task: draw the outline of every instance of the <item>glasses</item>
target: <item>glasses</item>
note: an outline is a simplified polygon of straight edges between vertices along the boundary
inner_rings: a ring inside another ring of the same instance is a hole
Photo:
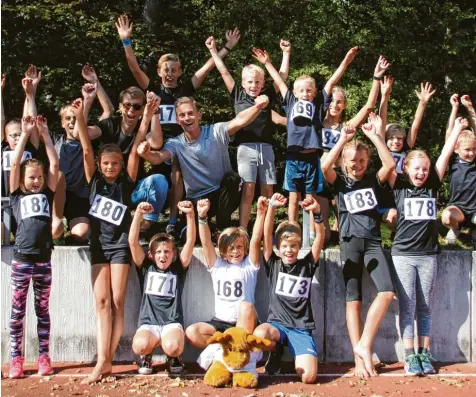
[[[125,109],[128,110],[132,107],[134,110],[138,111],[142,109],[143,105],[139,104],[124,103],[122,104]]]
[[[21,135],[22,134],[8,134],[9,137],[13,139],[19,139]]]

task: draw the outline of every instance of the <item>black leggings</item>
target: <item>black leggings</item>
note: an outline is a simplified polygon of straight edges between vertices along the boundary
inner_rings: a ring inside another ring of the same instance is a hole
[[[347,302],[356,301],[362,301],[362,284],[363,266],[365,265],[370,276],[374,282],[378,292],[394,292],[394,288],[390,272],[389,265],[379,241],[355,237],[346,237],[340,244],[340,255],[343,266],[343,273],[345,285]]]

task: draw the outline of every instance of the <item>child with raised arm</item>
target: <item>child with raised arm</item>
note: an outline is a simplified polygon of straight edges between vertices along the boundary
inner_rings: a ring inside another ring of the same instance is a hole
[[[455,154],[450,162],[449,178],[450,196],[448,205],[444,210],[442,214],[442,222],[449,230],[445,239],[446,243],[453,246],[457,243],[461,227],[468,227],[472,229],[472,243],[476,249],[476,138],[475,131],[466,129],[459,134],[454,151]],[[458,94],[454,94],[451,98],[452,110],[449,121],[446,137],[447,140],[451,138],[451,132],[454,128],[459,105],[459,98]],[[463,105],[467,108],[471,119],[474,112],[472,104],[468,95],[464,95],[461,99]]]
[[[200,69],[196,71],[190,80],[180,81],[182,73],[181,64],[178,54],[164,54],[159,58],[157,72],[160,81],[156,83],[149,78],[140,67],[134,53],[131,40],[133,25],[126,14],[118,18],[116,27],[123,44],[128,65],[141,89],[155,92],[161,98],[160,115],[160,121],[163,131],[164,143],[169,139],[182,134],[182,129],[177,122],[174,104],[179,97],[194,97],[196,88],[198,89],[215,65],[214,61],[210,58]],[[155,171],[164,174],[170,182],[171,188],[170,207],[171,211],[169,222],[166,231],[176,236],[177,210],[176,206],[184,194],[183,181],[178,164],[175,162],[170,166],[164,163],[156,167]],[[223,59],[236,45],[240,38],[240,31],[235,28],[226,32],[226,44],[217,55]],[[156,150],[162,149],[162,141],[158,142],[151,141],[151,149]]]
[[[334,193],[338,209],[340,244],[340,255],[346,292],[346,317],[348,330],[355,357],[355,376],[366,378],[378,375],[371,358],[372,345],[385,314],[394,296],[394,289],[387,260],[381,247],[380,218],[376,196],[376,189],[387,181],[391,173],[395,168],[395,162],[385,144],[381,118],[371,113],[368,123],[362,127],[363,131],[375,146],[382,162],[382,167],[375,173],[366,173],[370,160],[370,148],[359,140],[352,140],[355,134],[355,129],[351,127],[343,128],[339,140],[322,163],[322,169],[325,177]],[[362,275],[364,264],[377,288],[378,293],[367,314],[363,332],[361,331]],[[334,170],[334,165],[339,158],[340,166]]]
[[[273,187],[277,182],[273,146],[274,141],[273,134],[277,131],[273,119],[273,109],[277,100],[275,87],[265,87],[265,80],[264,71],[258,66],[251,64],[244,67],[242,73],[241,86],[237,85],[224,63],[218,54],[214,38],[210,37],[205,43],[211,54],[216,66],[222,77],[231,99],[236,114],[255,105],[255,98],[264,93],[270,100],[268,106],[260,112],[257,118],[237,135],[234,140],[238,147],[237,154],[238,172],[243,181],[240,209],[240,226],[246,229],[248,226],[257,178],[260,182],[261,195],[270,198],[273,192]],[[284,82],[288,77],[291,45],[288,41],[280,40],[280,46],[283,52],[283,61],[279,72]]]
[[[413,149],[415,144],[425,109],[427,105],[435,93],[430,83],[421,83],[421,91],[414,90],[419,101],[411,128],[407,133],[404,128],[396,124],[387,124],[387,120],[388,104],[393,84],[393,79],[389,76],[385,76],[380,88],[382,93],[379,114],[385,127],[385,138],[387,147],[390,151],[396,163],[396,173],[403,173],[403,164],[407,152]],[[387,187],[379,190],[378,196],[379,206],[379,210],[382,215],[382,221],[393,231],[395,231],[397,219],[397,213],[395,201],[392,192]]]
[[[287,341],[290,352],[294,359],[296,371],[303,383],[313,383],[317,380],[318,364],[318,354],[312,331],[315,327],[311,305],[311,291],[312,279],[317,268],[321,251],[324,244],[325,235],[323,222],[318,203],[313,197],[306,197],[301,204],[302,208],[314,215],[316,238],[308,254],[303,259],[297,259],[302,243],[302,236],[299,224],[289,221],[281,222],[276,231],[276,239],[278,251],[278,255],[274,253],[272,239],[275,213],[276,209],[286,204],[286,199],[280,193],[275,193],[269,202],[264,228],[263,251],[265,267],[270,286],[269,291],[269,311],[267,322],[258,326],[255,330],[254,334],[259,337],[266,338],[274,342],[276,351],[271,352],[264,370],[270,375],[279,373],[281,359],[283,352],[283,346]]]
[[[266,198],[260,197],[258,201],[257,216],[254,227],[251,242],[246,231],[240,227],[229,227],[220,234],[218,241],[219,256],[217,256],[211,237],[207,214],[210,208],[210,201],[206,199],[198,200],[197,205],[199,232],[207,267],[211,274],[215,298],[215,316],[209,321],[201,322],[190,325],[186,330],[187,339],[195,347],[202,349],[206,347],[206,341],[217,331],[223,332],[229,328],[237,326],[245,329],[252,334],[257,322],[257,315],[254,305],[255,288],[260,265],[260,248],[258,235],[262,234],[262,230],[264,222]]]
[[[178,203],[178,209],[187,216],[187,234],[186,241],[178,256],[173,236],[165,233],[156,234],[151,239],[147,256],[139,242],[139,233],[141,221],[144,215],[153,210],[153,206],[145,201],[139,204],[134,215],[129,235],[129,243],[133,260],[136,266],[146,268],[145,285],[140,310],[138,327],[132,344],[133,352],[140,356],[139,373],[145,375],[152,374],[152,352],[160,345],[167,357],[168,367],[171,374],[180,375],[185,368],[179,358],[183,351],[185,340],[183,325],[183,315],[181,297],[185,280],[186,273],[192,257],[196,236],[195,218],[193,205],[189,200]]]
[[[128,157],[127,170],[123,166],[123,155],[121,150],[116,144],[104,144],[99,151],[96,163],[83,112],[83,103],[79,98],[72,103],[83,151],[83,157],[86,180],[88,184],[90,205],[89,216],[91,228],[90,246],[92,271],[91,272],[97,319],[97,363],[91,374],[82,382],[88,384],[98,381],[106,374],[111,372],[113,358],[123,330],[125,293],[131,260],[131,254],[128,242],[128,235],[132,219],[129,210],[132,205],[131,196],[138,173],[139,161],[137,146],[145,139],[152,116],[157,111],[160,101],[153,93],[148,93],[147,100],[141,124]]]
[[[10,178],[11,201],[14,218],[18,224],[11,267],[12,305],[10,322],[11,354],[9,378],[23,378],[23,359],[22,355],[23,321],[26,310],[27,297],[30,283],[32,279],[35,299],[35,310],[37,317],[37,328],[39,343],[38,374],[42,376],[53,374],[49,353],[50,326],[49,303],[52,279],[51,264],[51,256],[53,247],[52,234],[52,206],[58,178],[58,159],[48,132],[47,120],[41,116],[34,117],[28,116],[22,119],[20,137],[14,151],[11,163]],[[26,145],[31,135],[36,129],[44,142],[50,168],[46,172],[41,161],[34,159],[21,160]]]
[[[392,251],[393,262],[396,274],[395,283],[398,297],[400,330],[405,352],[405,375],[415,376],[435,373],[430,352],[430,334],[432,318],[431,312],[437,273],[437,258],[439,253],[437,223],[437,196],[449,161],[459,136],[468,125],[467,120],[458,118],[447,140],[434,167],[427,154],[419,150],[410,151],[404,160],[403,173],[399,174],[394,170],[390,176],[389,183],[393,190],[398,212],[397,228]],[[418,330],[418,354],[414,348],[414,322],[415,316]]]

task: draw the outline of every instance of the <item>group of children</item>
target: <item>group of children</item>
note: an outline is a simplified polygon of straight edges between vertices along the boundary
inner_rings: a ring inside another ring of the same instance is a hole
[[[391,64],[382,56],[377,62],[367,103],[352,119],[342,120],[348,102],[343,89],[336,85],[359,51],[353,47],[319,93],[314,79],[306,74],[295,79],[292,92],[285,82],[288,74],[291,44],[282,40],[283,61],[278,73],[265,50],[253,48],[253,56],[264,66],[274,81],[274,87],[265,88],[264,70],[253,64],[243,68],[241,87],[237,87],[223,60],[241,38],[237,30],[227,32],[227,43],[218,53],[213,36],[205,41],[212,57],[188,82],[180,83],[181,67],[178,56],[169,53],[160,58],[157,70],[161,82],[156,85],[140,70],[131,45],[132,26],[127,17],[120,17],[116,24],[130,68],[141,88],[131,87],[120,93],[120,116],[112,117],[112,106],[93,69],[85,66],[83,96],[60,110],[63,132],[58,136],[50,134],[45,118],[36,114],[35,95],[42,74],[30,67],[22,82],[26,95],[23,118],[6,124],[2,106],[2,197],[9,196],[16,225],[12,272],[11,353],[10,378],[23,377],[22,338],[28,288],[32,278],[40,344],[39,375],[53,374],[48,351],[50,323],[48,306],[51,284],[51,256],[54,238],[62,233],[62,219],[65,214],[73,237],[82,242],[89,240],[97,321],[97,364],[84,383],[96,382],[111,371],[113,358],[123,330],[125,291],[131,263],[145,270],[138,329],[131,347],[140,358],[139,373],[150,374],[152,351],[161,345],[172,373],[181,373],[184,368],[179,358],[186,340],[197,348],[204,348],[212,333],[237,326],[273,342],[265,369],[268,374],[278,374],[284,345],[288,346],[295,361],[296,370],[302,381],[310,384],[317,379],[318,353],[311,331],[315,327],[311,307],[311,284],[322,248],[330,236],[329,209],[335,204],[342,269],[346,293],[346,321],[355,356],[355,375],[364,378],[377,375],[372,359],[372,344],[391,301],[397,292],[407,376],[434,373],[430,351],[431,308],[439,254],[437,224],[437,198],[448,164],[450,169],[450,202],[441,215],[443,224],[448,227],[447,243],[454,244],[462,227],[471,227],[476,241],[476,113],[467,94],[460,99],[468,112],[472,129],[468,129],[468,120],[458,117],[459,95],[451,97],[452,110],[443,148],[434,166],[425,151],[413,150],[425,107],[435,93],[430,84],[422,84],[415,119],[408,135],[402,127],[387,123],[387,109],[393,81],[386,73]],[[239,227],[228,227],[219,235],[216,254],[209,223],[210,200],[183,201],[183,177],[177,163],[146,171],[139,147],[146,140],[152,149],[159,150],[167,139],[179,135],[186,124],[179,114],[179,97],[192,96],[215,65],[223,78],[237,114],[255,105],[255,99],[264,93],[269,99],[253,122],[238,132],[238,171],[243,181]],[[197,227],[215,293],[215,317],[183,328],[181,294],[195,244]],[[272,191],[276,180],[272,137],[276,124],[287,127],[286,166],[283,189],[289,193],[289,199]],[[261,243],[269,285],[269,311],[266,323],[260,323],[254,305],[254,294],[261,261]],[[150,237],[148,253],[144,253],[140,236],[156,222],[170,188],[170,221],[165,232]],[[361,325],[362,275],[364,265],[379,291],[367,314],[365,325]],[[311,214],[312,248],[304,258],[298,259],[303,237],[298,221],[299,207]],[[380,221],[386,222],[395,233],[392,251],[392,263],[388,263],[381,246]],[[360,125],[382,162],[375,172],[369,172],[370,148],[355,136]],[[246,232],[257,180],[262,186],[251,240]],[[179,210],[185,219],[185,243],[179,253],[174,238]],[[104,111],[97,125],[88,126],[88,115],[97,94]],[[288,204],[288,218],[274,231],[275,210]],[[280,93],[286,117],[272,110]],[[418,327],[418,351],[414,346],[414,317]],[[372,113],[381,91],[380,115]]]

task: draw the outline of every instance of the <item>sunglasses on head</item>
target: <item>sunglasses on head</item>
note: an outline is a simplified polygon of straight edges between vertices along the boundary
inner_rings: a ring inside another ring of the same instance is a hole
[[[124,108],[128,110],[132,107],[134,108],[134,110],[138,111],[142,109],[143,105],[139,104],[123,103]]]

